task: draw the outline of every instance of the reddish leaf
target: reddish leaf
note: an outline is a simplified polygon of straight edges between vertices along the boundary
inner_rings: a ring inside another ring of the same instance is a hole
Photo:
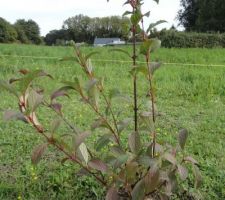
[[[3,118],[5,121],[6,119],[6,121],[15,119],[16,120],[20,120],[26,123],[27,123],[27,121],[23,114],[22,113],[10,110],[6,111],[5,111]]]
[[[30,72],[26,69],[22,69],[18,71],[20,72],[20,73],[24,75]]]
[[[135,153],[139,153],[138,152],[140,149],[140,138],[138,133],[137,132],[133,132],[129,135],[128,142],[131,152]]]
[[[95,169],[104,173],[107,171],[108,167],[104,162],[98,159],[92,159],[92,160],[88,162],[88,164],[91,168]]]
[[[193,166],[193,171],[195,178],[195,188],[199,188],[202,182],[202,178],[199,168],[195,165],[193,163],[192,168]]]
[[[66,92],[66,91],[60,89],[54,92],[53,93],[51,96],[51,101],[58,97],[62,96],[66,96],[69,97],[69,96]]]
[[[159,170],[157,166],[158,165],[154,165],[154,166],[150,168],[149,172],[147,174],[144,179],[145,185],[145,189],[146,193],[149,193],[155,190],[159,183],[160,177]]]
[[[78,135],[75,135],[74,138],[75,142],[74,143],[74,148],[75,150],[79,147],[81,143],[83,143],[85,139],[89,136],[90,136],[91,133],[89,132],[85,132]]]
[[[177,165],[178,169],[178,172],[182,180],[185,180],[188,176],[188,170],[183,166],[179,164]]]
[[[62,121],[60,118],[58,118],[54,119],[51,123],[51,133],[55,133],[56,131],[59,127]]]
[[[198,162],[193,158],[189,156],[188,156],[184,158],[184,160],[190,162],[194,164],[198,164]]]
[[[182,149],[184,149],[185,144],[188,136],[188,131],[186,129],[182,129],[179,133],[178,138],[179,144]]]
[[[37,162],[39,162],[41,158],[44,153],[44,152],[46,149],[48,145],[47,143],[43,144],[42,144],[36,147],[33,151],[31,159],[33,164],[35,165],[39,163]]]
[[[145,196],[145,182],[142,180],[140,180],[134,187],[131,193],[132,199],[135,200],[143,200]]]
[[[109,188],[109,190],[107,192],[106,196],[106,200],[119,200],[120,199],[116,189],[113,187]]]
[[[51,103],[51,108],[53,108],[57,113],[62,114],[62,110],[61,112],[62,109],[62,105],[58,103],[53,103],[52,105]]]
[[[43,95],[38,94],[35,90],[31,90],[28,95],[28,100],[29,108],[30,108],[33,113],[42,102],[43,100]]]

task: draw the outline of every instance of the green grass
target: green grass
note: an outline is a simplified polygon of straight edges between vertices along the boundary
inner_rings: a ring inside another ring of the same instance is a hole
[[[205,200],[225,199],[225,190],[224,186],[225,174],[225,162],[224,158],[225,140],[225,67],[213,67],[209,64],[225,65],[225,49],[161,49],[152,56],[152,60],[159,60],[164,62],[205,64],[209,66],[198,66],[165,65],[156,72],[157,100],[158,110],[164,114],[158,120],[159,141],[175,142],[178,128],[186,127],[190,133],[186,151],[191,154],[199,161],[203,179],[203,184],[200,190]],[[0,144],[7,144],[0,147],[0,198],[5,200],[16,199],[20,196],[24,199],[92,199],[101,199],[104,192],[91,177],[83,178],[75,176],[76,168],[69,162],[62,166],[59,162],[64,156],[50,148],[36,169],[31,165],[30,156],[32,149],[42,141],[32,128],[20,122],[11,122],[5,123],[0,117]],[[41,79],[40,84],[47,85],[47,92],[51,92],[59,86],[62,79],[70,80],[75,76],[79,76],[83,73],[74,62],[60,62],[57,58],[73,55],[73,49],[68,47],[51,47],[20,45],[0,45],[0,79],[8,79],[14,76],[20,68],[33,69],[43,69],[54,76],[55,80]],[[109,53],[107,50],[113,47],[105,48],[84,48],[84,51],[89,52],[93,50],[98,50],[102,53],[93,57],[93,62],[96,74],[107,77],[105,83],[108,89],[119,86],[123,92],[131,96],[132,90],[131,81],[128,75],[131,64],[117,62],[117,60],[128,60],[123,54]],[[69,119],[83,129],[88,126],[95,117],[85,105],[80,105],[76,96],[72,94],[72,100],[62,100],[65,104],[64,111]],[[0,90],[0,109],[13,109],[17,106],[12,96]],[[52,114],[40,109],[41,120],[45,125],[53,118]],[[147,86],[141,76],[139,81],[139,95],[144,97]],[[115,109],[120,106],[120,110],[126,114],[132,110],[124,104],[116,104]],[[14,56],[51,57],[48,59],[44,59],[27,57],[22,59]],[[61,131],[68,131],[64,126]],[[12,55],[7,57],[1,55]],[[110,62],[104,60],[115,60]],[[67,103],[71,101],[72,105]]]

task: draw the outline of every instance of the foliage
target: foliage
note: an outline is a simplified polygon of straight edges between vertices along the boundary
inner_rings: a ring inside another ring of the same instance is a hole
[[[17,36],[17,32],[16,31],[11,24],[4,19],[2,18],[0,18],[0,43],[8,43],[16,41]]]
[[[178,13],[177,17],[180,22],[180,24],[184,26],[187,31],[209,32],[225,32],[225,22],[224,18],[225,2],[222,0],[216,0],[212,1],[204,0],[181,0],[181,4],[182,8]]]
[[[41,44],[40,29],[38,25],[35,21],[31,20],[25,21],[27,20],[22,19],[18,19],[15,23],[14,25],[18,31],[18,41],[19,39],[22,43],[26,43],[28,42],[34,44]]]
[[[217,48],[215,47],[224,48],[225,46],[225,34],[214,34],[206,33],[186,32],[179,32],[175,30],[163,30],[159,31],[152,31],[151,34],[152,37],[158,37],[162,42],[162,46],[168,48]]]
[[[45,41],[47,45],[51,45],[56,44],[58,39],[59,40],[64,41],[64,42],[72,40],[78,42],[82,42],[93,43],[95,37],[117,37],[122,38],[126,40],[128,39],[127,36],[130,23],[129,19],[125,17],[114,16],[108,17],[104,17],[100,18],[98,17],[92,18],[80,14],[73,17],[71,17],[65,20],[63,24],[63,28],[59,30],[55,30],[51,31],[46,35],[45,40]]]
[[[33,164],[37,164],[48,148],[52,146],[61,152],[66,157],[62,160],[62,164],[68,160],[78,165],[81,169],[78,173],[84,175],[88,174],[92,176],[107,189],[106,195],[106,199],[117,199],[121,198],[138,200],[147,197],[155,199],[168,199],[178,188],[180,181],[185,181],[188,176],[188,170],[186,165],[191,165],[195,179],[195,187],[198,188],[202,180],[198,166],[198,162],[193,158],[187,155],[184,149],[188,135],[188,131],[184,128],[179,132],[177,145],[161,144],[157,143],[157,125],[156,120],[159,115],[156,105],[155,85],[153,79],[156,70],[160,67],[160,63],[152,63],[150,55],[160,47],[161,42],[155,38],[148,39],[146,34],[140,27],[140,23],[143,22],[143,17],[148,16],[149,12],[143,15],[141,11],[141,6],[143,1],[126,1],[132,8],[131,15],[133,43],[133,53],[119,50],[120,53],[123,52],[132,60],[133,66],[129,72],[133,81],[133,101],[132,105],[134,112],[133,118],[121,115],[120,110],[116,111],[113,108],[113,102],[117,99],[124,99],[130,103],[130,98],[128,98],[116,88],[107,92],[104,85],[104,77],[97,77],[90,59],[96,52],[84,54],[79,46],[75,45],[75,57],[67,57],[62,60],[67,61],[74,61],[78,63],[83,72],[84,76],[83,80],[75,76],[72,81],[63,80],[63,85],[57,89],[47,99],[44,87],[37,84],[36,80],[45,77],[52,79],[52,76],[41,70],[20,70],[21,77],[0,82],[1,88],[8,91],[17,98],[20,112],[8,111],[5,114],[5,119],[18,119],[24,121],[32,126],[46,141],[37,146],[32,153],[32,160]],[[80,97],[81,102],[88,106],[95,113],[96,117],[91,126],[90,130],[82,130],[71,123],[67,119],[64,115],[60,99],[63,97],[69,97],[68,92],[71,91]],[[45,123],[41,124],[37,110],[41,107],[52,110],[57,117],[53,118],[50,123],[50,129],[45,129]],[[148,86],[146,98],[139,98],[138,93],[138,81],[141,74],[145,78]],[[99,137],[94,146],[87,142],[88,140],[98,130]],[[138,52],[136,46],[136,41],[137,33],[143,37],[143,42]],[[66,124],[71,131],[68,133],[58,134],[62,123]],[[145,65],[137,65],[137,57],[143,57],[145,60]],[[139,107],[139,101],[142,103]]]

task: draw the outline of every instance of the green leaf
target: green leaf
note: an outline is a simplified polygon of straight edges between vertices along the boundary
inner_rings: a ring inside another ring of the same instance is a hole
[[[112,49],[108,50],[112,52],[113,52],[113,51],[125,54],[126,55],[130,58],[131,58],[131,56],[129,52],[123,49],[119,48],[114,48]]]
[[[149,11],[144,14],[143,15],[143,16],[148,17],[150,16],[150,11]]]
[[[144,179],[145,185],[144,183],[145,187],[145,191],[147,194],[153,192],[157,187],[159,183],[160,179],[159,180],[160,176],[158,175],[160,175],[158,166],[157,165],[153,165],[155,166],[151,167]]]
[[[22,113],[10,110],[6,111],[5,110],[3,117],[3,119],[7,121],[12,120],[20,120],[26,123],[28,123],[27,119],[25,117]]]
[[[85,56],[86,61],[92,57],[94,55],[99,54],[99,52],[98,51],[94,51],[90,53]]]
[[[166,152],[163,157],[165,157],[163,158],[171,163],[171,164],[176,165],[177,163],[177,161],[175,157],[170,153]]]
[[[106,121],[101,118],[96,120],[95,121],[91,126],[91,130],[95,130],[97,128],[105,128],[109,129],[109,127]]]
[[[151,62],[149,65],[149,67],[152,75],[153,74],[154,74],[155,71],[161,67],[162,63],[158,62]]]
[[[122,16],[126,16],[132,14],[132,12],[130,11],[125,11]]]
[[[110,187],[107,192],[106,196],[106,200],[120,200],[120,198],[117,191],[115,187]]]
[[[202,178],[199,168],[195,165],[193,163],[192,167],[195,179],[195,188],[199,188],[200,187],[202,182]]]
[[[141,73],[146,76],[148,75],[148,70],[146,66],[135,66],[135,68],[134,66],[130,72],[131,76],[132,74],[133,76],[139,74],[137,73]]]
[[[119,122],[118,123],[118,133],[121,133],[124,129],[128,127],[130,123],[133,119],[131,118],[127,118]]]
[[[102,136],[98,139],[98,140],[95,146],[96,151],[99,151],[104,147],[110,142],[110,139],[112,135],[110,134],[106,134]]]
[[[88,164],[90,167],[96,170],[100,171],[104,173],[108,170],[108,166],[102,161],[99,159],[93,159],[89,161]]]
[[[130,183],[132,183],[136,181],[138,169],[139,169],[139,166],[137,162],[128,162],[125,167],[125,171],[124,169],[126,176],[126,180]]]
[[[129,146],[131,151],[132,152],[137,154],[139,151],[141,146],[140,141],[140,137],[138,133],[137,132],[133,132],[129,135],[128,142]]]
[[[179,144],[182,150],[183,149],[184,149],[185,144],[188,137],[188,131],[186,129],[182,129],[179,133],[178,138]]]
[[[34,165],[38,164],[46,149],[48,145],[47,143],[39,145],[33,150],[33,152],[31,158],[31,160]]]
[[[151,52],[153,52],[159,48],[160,48],[161,44],[161,41],[157,39],[146,39],[142,44],[140,47],[140,54],[142,54],[146,56],[147,55]]]
[[[110,100],[117,97],[121,95],[121,92],[116,88],[112,89],[109,91],[109,96]]]
[[[112,165],[114,169],[116,169],[120,167],[127,162],[127,161],[129,157],[128,155],[123,153],[124,154],[121,154],[115,157],[114,158],[111,163],[111,165]]]
[[[152,0],[155,1],[158,5],[159,1],[159,0]]]
[[[54,119],[51,123],[51,130],[50,128],[51,132],[51,133],[55,133],[56,131],[59,127],[62,121],[60,118],[58,118]]]
[[[19,96],[14,86],[5,81],[1,80],[0,81],[0,88],[1,88],[9,92],[15,96],[19,98]]]
[[[79,63],[79,59],[76,57],[73,56],[69,57],[65,57],[59,60],[62,61],[74,61],[78,63]]]
[[[188,172],[187,168],[179,164],[177,166],[178,168],[177,169],[180,176],[182,180],[185,180],[188,176]]]
[[[27,99],[29,107],[32,112],[34,112],[37,108],[43,101],[43,95],[42,95],[38,93],[34,90],[30,90],[32,91],[29,91],[28,95],[28,99]]]
[[[137,9],[134,14],[131,15],[131,23],[136,26],[141,20],[143,16],[142,15],[141,11],[138,9]]]
[[[42,70],[34,70],[36,71],[32,71],[28,73],[22,78],[21,77],[19,85],[20,91],[23,95],[24,94],[29,86],[30,86],[31,82],[35,79],[42,76],[47,76],[51,78],[53,78],[48,74],[46,73]]]
[[[115,156],[117,157],[118,156],[125,154],[125,153],[121,147],[117,145],[113,145],[110,149],[111,153]]]
[[[87,85],[86,88],[88,95],[90,103],[96,107],[98,107],[99,97],[99,93],[96,86],[98,82],[98,80],[96,79],[91,79],[93,80],[89,80]]]
[[[164,20],[160,20],[154,23],[151,23],[148,28],[147,31],[147,33],[151,31],[152,29],[158,25],[163,23],[167,23],[168,22]]]
[[[144,156],[139,156],[137,159],[138,163],[143,166],[147,168],[150,167],[151,167],[156,164],[157,159],[156,161],[156,159],[146,155],[142,155]]]
[[[133,200],[143,200],[145,196],[145,184],[144,180],[140,180],[134,187],[131,193],[132,199]]]
[[[62,87],[61,90],[66,90],[64,91],[72,89],[76,91],[81,94],[83,94],[83,89],[80,81],[78,77],[75,77],[74,80],[74,82],[65,81],[63,82],[65,85],[65,87]]]

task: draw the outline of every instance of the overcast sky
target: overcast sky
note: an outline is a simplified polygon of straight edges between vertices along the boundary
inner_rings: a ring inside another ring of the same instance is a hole
[[[82,14],[87,15],[91,17],[100,17],[114,15],[121,15],[126,9],[126,7],[122,7],[124,0],[110,0],[109,4],[106,0],[0,0],[0,16],[13,23],[18,19],[32,19],[38,23],[41,29],[41,35],[45,35],[51,30],[55,29],[59,29],[62,27],[63,21],[70,17],[78,14]],[[159,6],[151,0],[145,0],[146,3],[145,10],[151,10],[151,15],[149,19],[145,19],[145,24],[153,22],[162,19],[167,20],[168,24],[163,26],[167,27],[171,27],[172,24],[177,25],[177,21],[174,20],[180,7],[180,0],[160,0]]]

